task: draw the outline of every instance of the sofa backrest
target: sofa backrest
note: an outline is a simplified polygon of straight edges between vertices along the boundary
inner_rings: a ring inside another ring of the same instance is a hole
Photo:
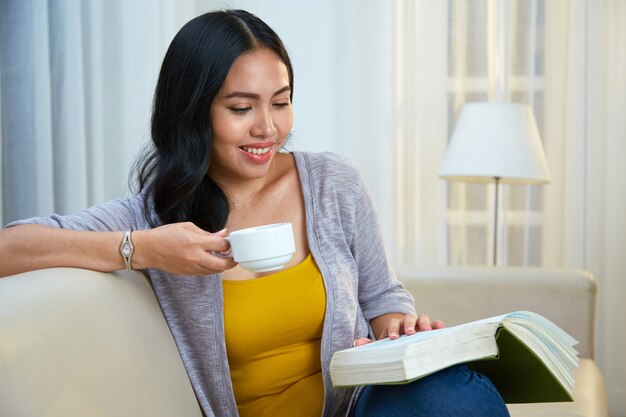
[[[426,312],[434,319],[442,319],[448,326],[519,310],[528,310],[541,314],[554,322],[580,342],[576,347],[582,357],[594,358],[594,334],[596,282],[593,276],[588,272],[575,269],[561,269],[506,267],[434,267],[430,268],[396,268],[398,277],[413,295],[418,312]]]
[[[201,411],[170,332],[154,295],[141,274],[136,272],[105,273],[69,268],[54,268],[36,271],[0,279],[0,415],[15,417],[47,416],[52,417],[97,416],[202,416]]]

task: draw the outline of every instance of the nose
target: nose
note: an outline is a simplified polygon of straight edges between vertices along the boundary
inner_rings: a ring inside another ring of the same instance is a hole
[[[258,110],[251,131],[252,136],[259,137],[263,137],[263,138],[272,136],[276,131],[275,125],[274,125],[271,112],[268,110]]]

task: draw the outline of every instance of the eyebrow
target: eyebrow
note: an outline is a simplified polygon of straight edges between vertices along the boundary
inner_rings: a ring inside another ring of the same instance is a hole
[[[245,98],[253,98],[255,99],[260,97],[260,95],[259,94],[244,92],[234,92],[225,96],[226,99],[238,97]],[[290,86],[286,86],[282,88],[273,93],[272,97],[274,97],[284,92],[292,90]]]

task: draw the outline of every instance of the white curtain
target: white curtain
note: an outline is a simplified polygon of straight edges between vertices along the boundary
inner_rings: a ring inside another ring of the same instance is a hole
[[[491,263],[493,223],[493,185],[449,184],[436,178],[439,165],[459,110],[465,102],[494,100],[498,92],[499,74],[504,73],[504,98],[531,105],[537,120],[553,180],[546,186],[502,186],[498,249],[500,265],[586,268],[598,279],[597,338],[596,357],[607,380],[612,416],[626,416],[626,334],[623,319],[626,314],[623,300],[626,295],[626,222],[622,213],[626,197],[626,170],[622,161],[626,156],[626,29],[626,2],[619,0],[529,0],[450,0],[446,2],[397,1],[398,56],[395,74],[400,86],[396,89],[397,130],[397,205],[396,264],[418,266],[426,264],[483,265]],[[494,61],[500,39],[505,43],[503,66],[494,68]]]
[[[396,116],[394,167],[395,165],[395,212],[382,214],[396,219],[395,236],[396,250],[393,254],[397,264],[410,265],[446,264],[447,250],[445,196],[445,184],[436,177],[440,160],[445,150],[447,133],[447,78],[448,8],[445,2],[411,1],[398,1],[396,9],[396,78],[394,107]]]
[[[0,5],[0,120],[2,124],[1,179],[2,204],[0,214],[3,224],[15,219],[58,212],[66,214],[80,210],[90,205],[126,194],[129,168],[137,151],[148,138],[150,106],[156,78],[165,49],[178,27],[194,13],[193,4],[183,9],[175,0],[144,1],[36,0],[31,1],[1,0]]]
[[[543,126],[543,48],[537,46],[543,44],[543,1],[491,1],[481,2],[451,1],[449,8],[448,77],[448,138],[461,106],[467,102],[502,100],[527,104],[533,108],[541,133]],[[497,240],[493,239],[495,185],[453,183],[448,185],[448,227],[449,245],[448,262],[454,264],[489,264],[497,244],[497,264],[514,265],[541,265],[541,235],[543,200],[541,186],[501,185],[499,222]]]
[[[626,201],[626,170],[623,161],[626,156],[626,30],[623,24],[626,20],[626,2],[619,0],[586,1],[580,0],[563,2],[546,1],[546,26],[552,23],[556,26],[546,47],[546,55],[551,61],[552,72],[546,74],[546,85],[554,86],[553,94],[546,101],[546,122],[555,140],[551,147],[547,150],[549,161],[556,174],[553,191],[546,194],[547,219],[552,219],[544,235],[547,249],[545,265],[577,267],[589,270],[598,278],[597,358],[607,381],[612,416],[626,416],[626,359],[622,353],[626,350],[626,334],[623,319],[626,315],[626,308],[623,301],[626,296],[626,260],[624,249],[626,245],[626,221],[623,215],[623,206]]]
[[[406,42],[401,45],[397,77],[402,81],[398,93],[398,111],[404,118],[395,134],[399,160],[403,168],[398,172],[400,206],[397,213],[404,227],[399,230],[400,247],[399,262],[409,264],[491,264],[494,247],[494,185],[455,183],[448,184],[437,178],[440,161],[462,105],[468,102],[502,99],[527,104],[534,108],[539,128],[543,129],[543,49],[539,46],[543,45],[543,1],[506,2],[457,0],[446,2],[398,2],[399,33]],[[542,265],[543,188],[536,186],[501,185],[497,252],[499,265]],[[504,47],[499,48],[500,39]]]

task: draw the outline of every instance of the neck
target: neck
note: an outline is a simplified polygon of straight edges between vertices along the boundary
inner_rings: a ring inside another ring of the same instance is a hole
[[[267,185],[273,182],[277,174],[278,170],[277,166],[278,158],[274,158],[266,175],[259,178],[243,179],[224,176],[210,176],[213,180],[220,188],[224,193],[228,199],[231,210],[247,206],[265,189]]]

